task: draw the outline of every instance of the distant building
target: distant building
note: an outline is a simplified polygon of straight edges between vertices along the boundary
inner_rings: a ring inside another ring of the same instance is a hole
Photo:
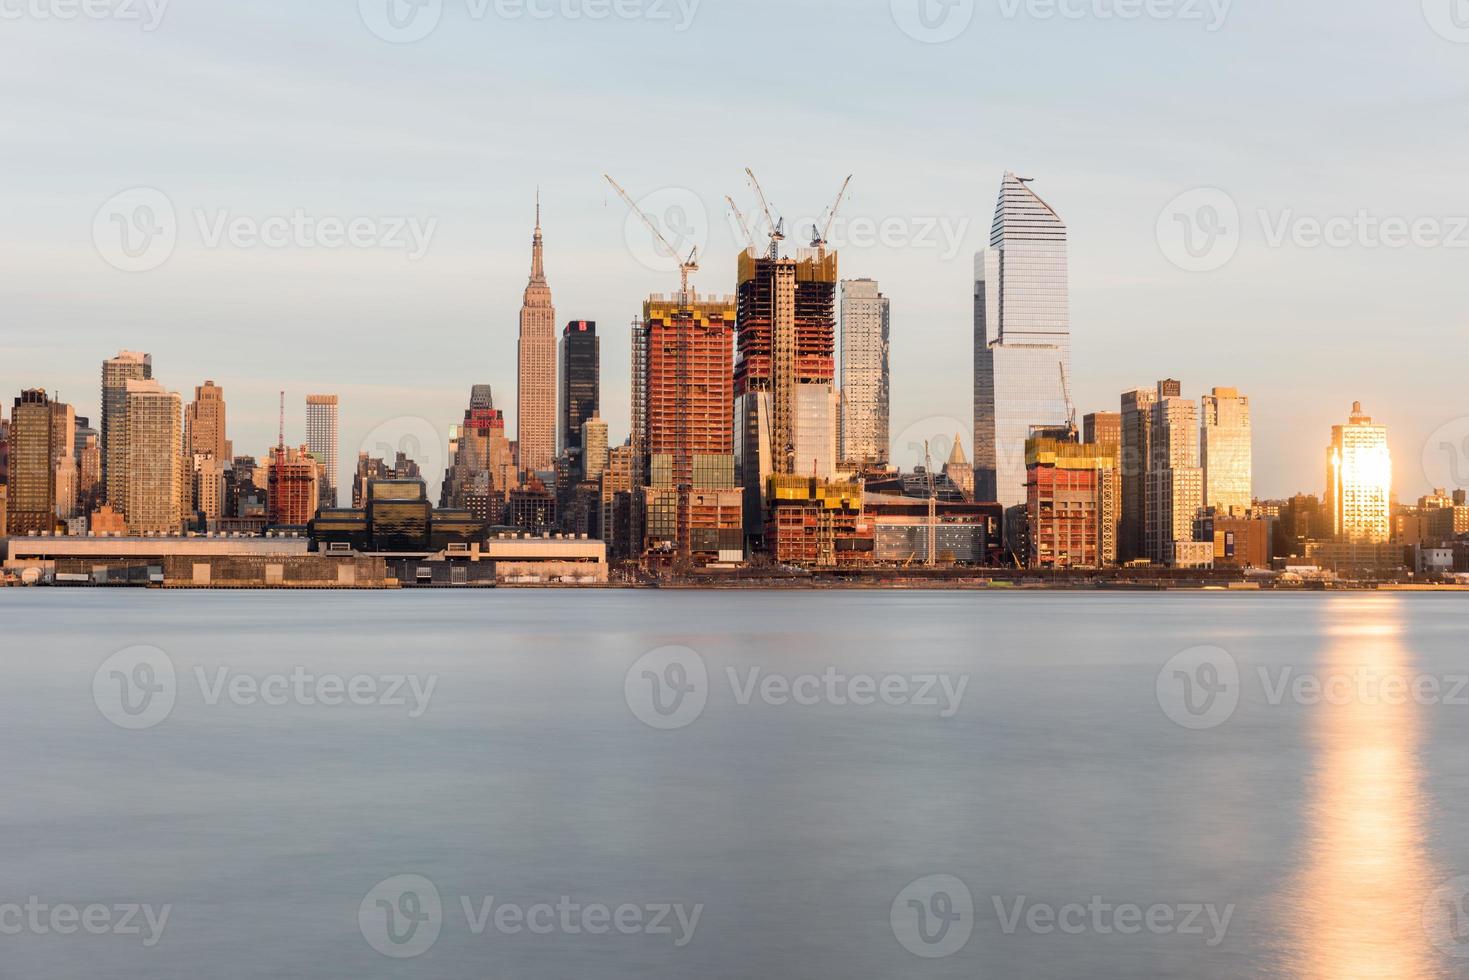
[[[232,443],[227,437],[227,409],[223,390],[211,380],[206,380],[204,384],[195,388],[194,399],[188,406],[185,419],[185,454],[191,458],[201,454],[207,454],[227,464],[233,457]]]
[[[1390,503],[1393,472],[1386,428],[1373,423],[1372,418],[1363,412],[1361,402],[1356,402],[1347,425],[1333,426],[1332,441],[1328,451],[1328,469],[1326,503],[1331,532],[1337,541],[1368,544],[1387,543],[1391,538]]]
[[[318,464],[306,445],[298,447],[279,446],[274,449],[268,471],[268,502],[267,517],[270,526],[305,527],[317,515],[320,498]]]
[[[878,283],[871,279],[843,280],[841,284],[840,404],[838,457],[844,469],[858,470],[886,465],[890,457],[889,415],[890,411],[890,301],[880,292]]]
[[[308,525],[313,548],[320,551],[349,550],[373,553],[427,554],[460,549],[467,551],[485,540],[487,531],[485,524],[463,509],[433,509],[422,480],[383,478],[370,480],[364,491],[365,507],[349,509],[323,509]]]
[[[102,461],[100,443],[100,433],[89,425],[87,419],[78,418],[75,433],[75,456],[77,469],[76,512],[81,515],[89,514],[99,506],[105,496],[102,481]]]
[[[1233,516],[1221,513],[1214,508],[1207,508],[1196,521],[1194,540],[1213,544],[1213,566],[1249,569],[1270,569],[1272,565],[1275,520],[1270,518]]]
[[[1146,484],[1147,556],[1154,564],[1176,565],[1176,545],[1193,541],[1194,521],[1203,505],[1203,473],[1199,458],[1199,425],[1197,405],[1181,396],[1181,385],[1174,381],[1160,382],[1157,401],[1152,405],[1151,455]]]
[[[771,555],[778,563],[810,568],[852,568],[870,566],[874,560],[875,541],[873,523],[864,516],[864,491],[860,481],[845,482],[790,475],[777,475],[770,478],[770,510],[765,539]]]
[[[629,444],[611,449],[601,480],[601,494],[602,508],[601,528],[602,538],[607,544],[609,558],[620,561],[635,559],[641,555],[643,543],[642,525],[638,518],[641,489],[639,484],[636,447]]]
[[[217,529],[220,519],[225,516],[226,490],[226,470],[225,461],[215,457],[212,453],[202,452],[191,456],[191,494],[194,509],[204,530]]]
[[[120,441],[123,452],[113,460],[121,463],[122,511],[131,534],[178,534],[182,530],[189,494],[183,452],[183,408],[181,396],[153,380],[127,380]]]
[[[338,499],[337,489],[339,457],[338,442],[339,410],[339,397],[334,394],[316,394],[306,396],[307,451],[319,462],[321,476],[318,489],[320,507],[336,508]]]
[[[1122,414],[1118,412],[1096,412],[1084,415],[1083,430],[1083,442],[1100,447],[1111,446],[1119,454],[1122,444]]]
[[[101,373],[101,441],[103,468],[103,479],[107,500],[120,510],[123,503],[125,472],[125,440],[123,431],[127,380],[152,380],[152,360],[150,354],[122,350],[114,357],[103,362]]]
[[[466,509],[487,522],[498,522],[508,491],[519,482],[502,412],[495,407],[491,385],[483,384],[472,386],[469,406],[465,411],[441,494],[441,507]],[[354,506],[358,501],[360,492],[354,484]],[[363,483],[363,476],[359,475],[357,483]]]
[[[736,472],[745,495],[745,532],[757,544],[768,525],[766,507],[770,475],[796,475],[829,479],[837,474],[835,361],[837,253],[817,249],[801,250],[797,258],[773,258],[749,248],[738,256],[738,336],[734,375]]]
[[[1070,365],[1070,335],[1067,227],[1057,213],[1031,189],[1029,180],[1007,172],[1002,184],[988,247],[976,255],[974,276],[975,428],[974,446],[975,492],[977,499],[997,501],[1007,508],[1024,508],[1026,501],[1026,443],[1037,426],[1063,426],[1070,416],[1066,388]]]
[[[608,424],[597,415],[583,422],[582,433],[581,457],[583,481],[598,483],[607,466],[609,451]]]
[[[645,427],[631,442],[643,455],[634,462],[642,482],[640,502],[629,518],[642,526],[642,550],[690,561],[743,558],[744,500],[736,481],[735,438],[731,423],[735,382],[729,369],[734,357],[735,300],[731,297],[650,296],[644,305],[639,349],[645,360],[639,373],[646,402],[637,413]]]
[[[557,347],[554,304],[545,273],[539,201],[537,201],[530,276],[524,295],[521,313],[518,346],[518,395],[517,410],[518,432],[518,464],[521,471],[528,473],[547,473],[553,469],[556,443],[556,376]]]
[[[537,478],[533,478],[524,485],[513,489],[509,492],[504,522],[505,526],[524,532],[543,534],[554,532],[558,525],[557,502],[555,493]]]
[[[974,473],[973,466],[965,456],[962,440],[962,434],[956,433],[950,455],[943,467],[943,475],[960,488],[967,500],[974,500]]]
[[[1027,445],[1027,525],[1028,563],[1031,568],[1098,568],[1116,563],[1120,484],[1115,447],[1084,444],[1043,438],[1030,440]]]
[[[9,471],[8,528],[10,534],[21,536],[36,533],[51,533],[57,529],[57,454],[71,445],[74,424],[69,413],[71,407],[53,401],[44,389],[28,389],[15,399],[11,418]]]
[[[1252,429],[1249,398],[1239,393],[1237,389],[1216,387],[1201,401],[1201,452],[1204,475],[1204,506],[1215,509],[1222,516],[1244,516],[1251,509],[1253,499]]]
[[[587,420],[598,415],[600,410],[599,372],[600,368],[600,347],[595,321],[579,320],[569,322],[562,333],[559,350],[558,454],[571,457],[575,462],[573,469],[578,480],[582,478],[583,468],[581,461],[583,426]]]
[[[1120,462],[1122,490],[1122,513],[1119,536],[1119,561],[1126,562],[1148,558],[1147,535],[1147,475],[1151,459],[1152,409],[1158,398],[1158,388],[1144,388],[1123,393],[1121,397],[1120,440],[1121,449]]]

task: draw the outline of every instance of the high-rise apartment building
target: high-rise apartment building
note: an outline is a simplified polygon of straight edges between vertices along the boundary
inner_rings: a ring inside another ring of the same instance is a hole
[[[582,444],[582,427],[586,420],[598,415],[600,408],[599,378],[600,348],[595,321],[570,321],[563,331],[559,351],[558,454],[574,457],[573,471],[579,479],[583,471],[579,460]]]
[[[189,486],[183,455],[183,403],[179,393],[169,391],[156,380],[126,380],[120,455],[117,459],[124,477],[121,488],[122,510],[130,534],[178,534],[182,531]]]
[[[1181,385],[1169,380],[1159,384],[1157,401],[1152,405],[1151,454],[1147,476],[1146,523],[1147,556],[1154,564],[1175,565],[1176,544],[1193,542],[1194,521],[1203,505],[1203,471],[1199,463],[1199,425],[1197,405],[1181,396]]]
[[[975,256],[974,323],[975,376],[974,395],[976,498],[1000,503],[1008,509],[1026,504],[1026,444],[1036,428],[1066,426],[1070,417],[1067,394],[1070,366],[1067,227],[1057,213],[1029,187],[1029,180],[1008,172],[1003,180],[992,228],[990,246]]]
[[[581,458],[583,479],[588,482],[597,482],[607,467],[609,451],[609,431],[607,423],[598,416],[594,416],[585,421],[582,428],[582,453]]]
[[[99,431],[90,427],[88,419],[78,417],[75,433],[75,453],[77,469],[77,493],[76,508],[78,513],[84,515],[92,513],[103,502],[102,463]]]
[[[1249,399],[1234,388],[1215,387],[1201,402],[1201,452],[1204,475],[1204,507],[1213,508],[1219,517],[1242,517],[1250,510],[1253,502],[1252,431]]]
[[[1147,474],[1151,458],[1152,409],[1158,398],[1158,388],[1143,388],[1123,393],[1121,397],[1120,430],[1120,464],[1122,493],[1122,510],[1119,535],[1119,561],[1126,562],[1147,558]]]
[[[102,363],[101,378],[101,440],[104,484],[107,498],[117,510],[122,511],[125,480],[123,418],[126,406],[126,383],[130,380],[150,380],[152,376],[152,360],[150,354],[124,350]]]
[[[52,400],[44,389],[24,390],[14,402],[10,428],[10,450],[8,480],[8,515],[9,533],[16,535],[53,532],[58,526],[58,453],[70,449],[74,422],[70,406]]]
[[[796,259],[773,259],[750,248],[738,257],[738,334],[734,381],[737,471],[745,494],[745,525],[748,535],[759,536],[766,525],[766,497],[771,474],[792,474],[830,480],[836,473],[836,412],[835,365],[837,253],[819,249],[802,249]]]
[[[1347,425],[1333,426],[1331,444],[1328,450],[1328,480],[1326,504],[1330,528],[1334,538],[1347,543],[1373,544],[1388,543],[1391,532],[1390,510],[1393,473],[1386,426],[1376,425],[1372,418],[1364,413],[1360,402],[1355,402]]]
[[[223,389],[210,380],[206,380],[203,385],[194,388],[194,399],[188,406],[185,422],[185,451],[188,458],[205,453],[227,464],[233,457],[232,445],[227,436],[227,412]]]
[[[518,369],[517,436],[519,469],[527,473],[545,473],[553,470],[556,445],[556,363],[557,346],[554,305],[545,273],[539,201],[537,202],[530,277],[525,291],[520,318],[518,349]]]
[[[317,461],[321,470],[321,478],[319,482],[319,506],[323,508],[336,508],[338,499],[338,481],[339,449],[338,445],[339,407],[339,397],[334,394],[313,394],[306,397],[307,448]]]
[[[839,459],[843,467],[855,470],[870,466],[883,466],[889,461],[890,379],[890,301],[880,292],[878,283],[870,279],[843,280],[841,284],[840,325]]]
[[[1117,412],[1097,412],[1088,414],[1084,417],[1083,430],[1083,442],[1099,446],[1110,446],[1119,452],[1122,444],[1122,414]]]
[[[653,295],[644,303],[640,349],[645,359],[641,371],[645,402],[640,413],[645,429],[631,441],[646,454],[639,471],[644,481],[640,511],[647,550],[668,550],[686,560],[704,560],[743,552],[743,499],[735,481],[735,438],[731,422],[735,381],[730,369],[733,359],[736,300],[732,297],[698,297],[680,293],[672,297]]]
[[[217,527],[220,520],[224,515],[224,504],[226,493],[226,460],[217,457],[210,453],[197,453],[190,457],[191,468],[190,477],[193,508],[202,521],[202,530],[211,530]]]

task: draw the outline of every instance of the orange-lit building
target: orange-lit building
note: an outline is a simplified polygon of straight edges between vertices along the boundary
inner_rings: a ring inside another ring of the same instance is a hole
[[[319,504],[319,466],[305,445],[298,448],[280,446],[273,450],[268,473],[268,497],[267,514],[268,524],[276,526],[307,526],[316,515]]]
[[[1027,545],[1029,565],[1034,568],[1100,567],[1116,563],[1120,491],[1120,477],[1114,448],[1038,437],[1027,442]]]
[[[815,568],[850,568],[870,566],[874,562],[875,538],[874,525],[863,512],[864,495],[861,481],[831,481],[810,477],[776,475],[770,478],[768,518],[765,530],[765,545],[778,563]]]

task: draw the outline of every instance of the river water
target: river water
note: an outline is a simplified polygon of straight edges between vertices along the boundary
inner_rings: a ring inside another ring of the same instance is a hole
[[[1426,977],[1469,976],[1469,606],[1458,596],[865,592],[429,591],[390,594],[0,589],[0,746],[0,977],[851,978]]]

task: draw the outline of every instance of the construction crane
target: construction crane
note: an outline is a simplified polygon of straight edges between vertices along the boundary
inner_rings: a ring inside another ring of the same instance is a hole
[[[604,178],[617,192],[633,213],[639,217],[668,255],[678,262],[679,256],[678,250],[668,242],[656,222],[640,209],[631,197],[610,175],[604,174]],[[689,281],[691,273],[699,271],[698,256],[698,248],[694,247],[689,254],[688,258],[679,263],[681,282],[680,301],[686,303],[690,301]]]
[[[1076,408],[1071,396],[1068,375],[1065,362],[1061,361],[1059,365],[1061,376],[1062,389],[1067,409],[1067,429],[1069,441],[1080,442]]]
[[[933,471],[929,440],[924,441],[925,471],[928,487],[927,530],[927,557],[926,564],[930,567],[936,566],[937,496],[936,486]]]
[[[727,195],[725,199],[732,211],[738,223],[740,230],[749,249],[757,249],[756,242],[743,213],[732,198]]]
[[[811,246],[818,250],[819,254],[824,257],[829,234],[846,195],[852,176],[848,175],[844,181],[835,200],[823,215],[824,220],[818,219],[821,223],[812,227],[812,237]]]
[[[749,180],[759,199],[765,217],[770,229],[769,233],[770,243],[769,257],[772,261],[779,260],[779,243],[785,239],[784,224],[784,219],[776,217],[752,169],[747,167],[745,171]]]

